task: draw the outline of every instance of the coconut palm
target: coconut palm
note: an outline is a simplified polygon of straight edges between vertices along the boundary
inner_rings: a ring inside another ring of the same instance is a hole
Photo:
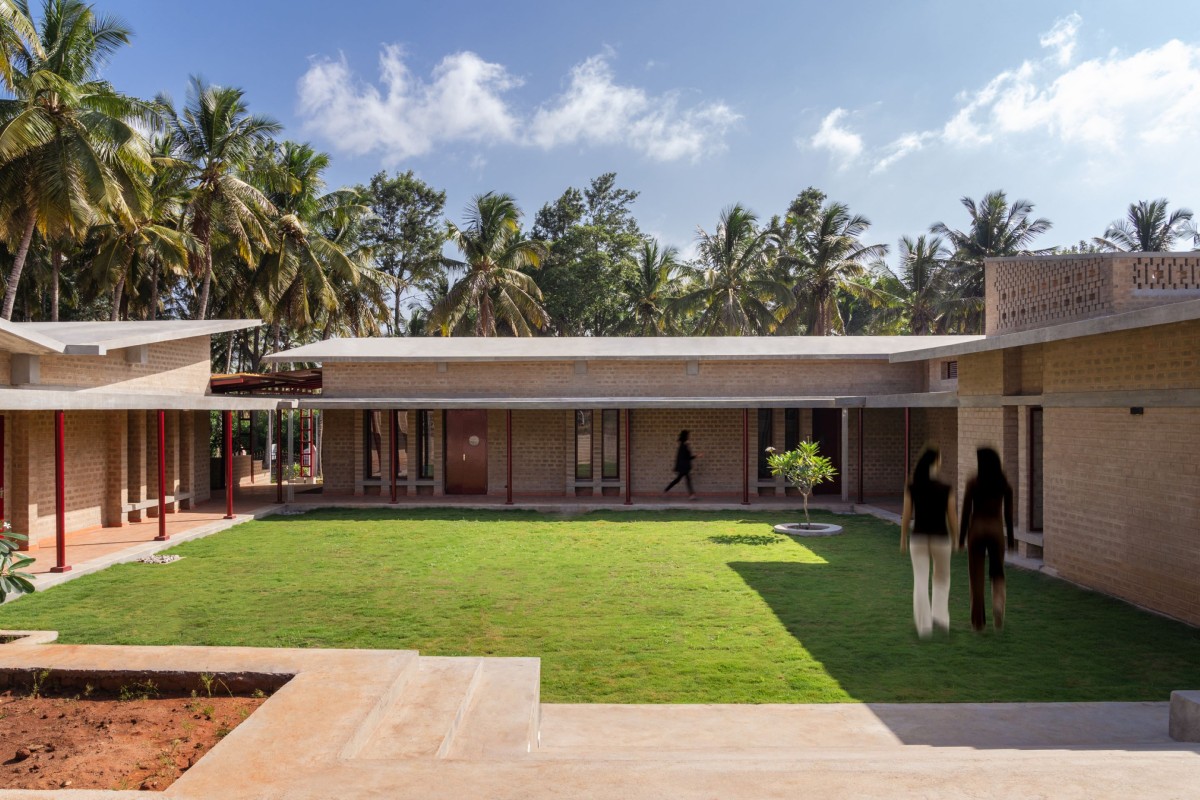
[[[946,323],[959,302],[952,295],[953,288],[949,262],[951,254],[942,238],[936,236],[928,238],[923,234],[914,239],[906,235],[901,238],[899,248],[899,269],[891,273],[896,278],[890,293],[895,297],[894,310],[906,324],[911,334],[922,335],[946,332]]]
[[[31,48],[37,55],[41,55],[40,43],[36,27],[30,18],[27,3],[16,0],[0,0],[0,82],[11,91],[15,89],[14,79],[14,65],[17,60],[17,55],[22,49]]]
[[[149,121],[153,115],[149,106],[115,91],[108,82],[96,79],[100,67],[113,52],[129,41],[129,31],[117,18],[96,16],[91,6],[75,0],[45,0],[35,43],[19,44],[9,55],[11,98],[0,100],[0,233],[15,252],[13,267],[9,272],[2,316],[10,320],[20,278],[36,231],[56,251],[62,241],[78,241],[93,223],[103,218],[126,216],[145,191],[144,181],[151,171],[150,156],[144,140],[131,123]],[[27,4],[19,0],[8,19],[28,18]],[[51,262],[60,263],[56,252]]]
[[[476,336],[496,336],[501,325],[514,335],[529,336],[549,324],[549,317],[542,304],[542,294],[532,277],[522,270],[537,268],[549,250],[543,242],[523,238],[519,225],[521,213],[512,196],[490,192],[475,197],[467,210],[466,226],[460,227],[451,222],[447,223],[448,238],[462,253],[465,273],[431,309],[428,324],[442,330],[443,335],[460,334],[470,330]]]
[[[1193,214],[1188,208],[1177,209],[1168,215],[1168,202],[1164,197],[1153,201],[1140,201],[1129,205],[1126,218],[1112,222],[1106,230],[1103,237],[1097,237],[1093,240],[1102,250],[1130,252],[1161,252],[1170,251],[1176,240],[1182,237],[1197,235],[1191,225]]]
[[[187,100],[181,114],[176,112],[169,98],[161,98],[177,158],[190,165],[190,200],[188,210],[189,227],[199,246],[190,259],[192,269],[200,283],[195,312],[196,319],[206,319],[213,277],[213,237],[219,232],[229,239],[238,255],[248,263],[253,263],[252,245],[267,241],[266,219],[275,211],[265,194],[242,177],[242,170],[281,127],[269,117],[249,114],[241,89],[208,85],[201,78],[193,77]]]
[[[831,202],[823,206],[793,247],[784,247],[779,256],[779,265],[786,271],[792,286],[790,308],[781,325],[786,330],[796,330],[801,322],[807,322],[808,333],[812,335],[829,335],[844,332],[844,323],[838,302],[841,293],[848,292],[870,302],[879,302],[872,287],[865,280],[869,265],[881,259],[887,252],[887,246],[880,244],[865,245],[860,238],[872,224],[865,216],[850,213],[845,203]]]
[[[773,332],[778,322],[773,309],[788,299],[787,288],[771,271],[774,248],[772,231],[757,226],[757,216],[738,203],[724,210],[713,234],[698,228],[698,263],[690,269],[690,284],[679,300],[679,307],[695,316],[694,333],[698,335],[765,335]]]
[[[619,333],[628,335],[651,336],[667,334],[674,330],[674,298],[673,293],[676,275],[680,266],[677,260],[678,252],[674,246],[661,247],[657,240],[651,238],[645,240],[633,260],[632,269],[633,277],[626,281],[625,292],[630,313],[617,329]]]
[[[1029,200],[1016,200],[1010,206],[1004,191],[996,190],[985,195],[977,205],[969,196],[960,199],[970,216],[970,224],[966,230],[955,230],[940,222],[932,224],[930,232],[945,238],[954,250],[952,260],[957,295],[965,301],[962,322],[968,331],[981,331],[983,326],[984,258],[1047,253],[1051,250],[1030,250],[1033,240],[1051,228],[1052,224],[1047,218],[1032,218],[1034,206]]]

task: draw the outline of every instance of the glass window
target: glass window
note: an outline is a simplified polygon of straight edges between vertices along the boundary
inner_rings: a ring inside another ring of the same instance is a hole
[[[795,408],[785,409],[785,439],[784,444],[785,450],[793,450],[797,447],[801,440],[801,416],[800,409]]]
[[[418,478],[423,479],[432,479],[434,475],[433,452],[434,452],[432,411],[427,410],[418,410],[417,415],[418,432],[417,451],[417,459],[419,466]]]
[[[616,409],[602,410],[602,478],[606,480],[619,480],[620,474],[620,412]]]
[[[773,433],[774,409],[758,409],[758,452],[757,456],[758,470],[758,479],[764,480],[772,477],[767,461],[768,455],[765,448],[773,446]]]
[[[381,476],[381,421],[382,412],[377,410],[364,410],[363,429],[364,480],[377,479]]]
[[[575,479],[586,480],[592,478],[592,412],[588,410],[580,410],[575,412]]]

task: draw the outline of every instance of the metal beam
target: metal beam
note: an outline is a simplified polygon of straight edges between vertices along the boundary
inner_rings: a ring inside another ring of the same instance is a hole
[[[512,464],[513,445],[512,438],[512,412],[510,408],[506,413],[506,505],[513,505]]]
[[[155,541],[165,541],[169,538],[166,529],[166,502],[167,488],[166,484],[165,429],[165,410],[159,409],[156,414],[157,463],[158,509],[158,531]]]
[[[632,505],[632,487],[631,454],[630,448],[631,438],[631,409],[625,408],[625,429],[624,434],[625,454],[625,505]]]
[[[233,505],[234,493],[233,448],[232,411],[227,410],[223,412],[225,433],[225,447],[226,459],[225,466],[226,512],[225,519],[234,519]]]
[[[749,505],[749,408],[743,408],[742,419],[742,453],[743,457],[742,482],[742,505]]]
[[[56,532],[56,565],[50,569],[52,573],[63,573],[73,569],[66,563],[65,518],[65,431],[64,412],[57,409],[54,413],[55,480],[55,486],[56,508],[55,512]]]

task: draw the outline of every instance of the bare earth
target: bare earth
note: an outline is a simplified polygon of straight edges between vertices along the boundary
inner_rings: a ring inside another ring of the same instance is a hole
[[[122,699],[95,694],[84,697],[33,697],[8,691],[0,695],[0,789],[165,789],[254,711],[267,698],[215,696]]]

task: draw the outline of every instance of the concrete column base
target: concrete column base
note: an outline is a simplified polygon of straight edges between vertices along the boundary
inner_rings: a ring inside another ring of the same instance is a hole
[[[1200,742],[1200,689],[1189,691],[1172,691],[1170,701],[1169,728],[1170,736],[1177,741],[1186,742]]]

